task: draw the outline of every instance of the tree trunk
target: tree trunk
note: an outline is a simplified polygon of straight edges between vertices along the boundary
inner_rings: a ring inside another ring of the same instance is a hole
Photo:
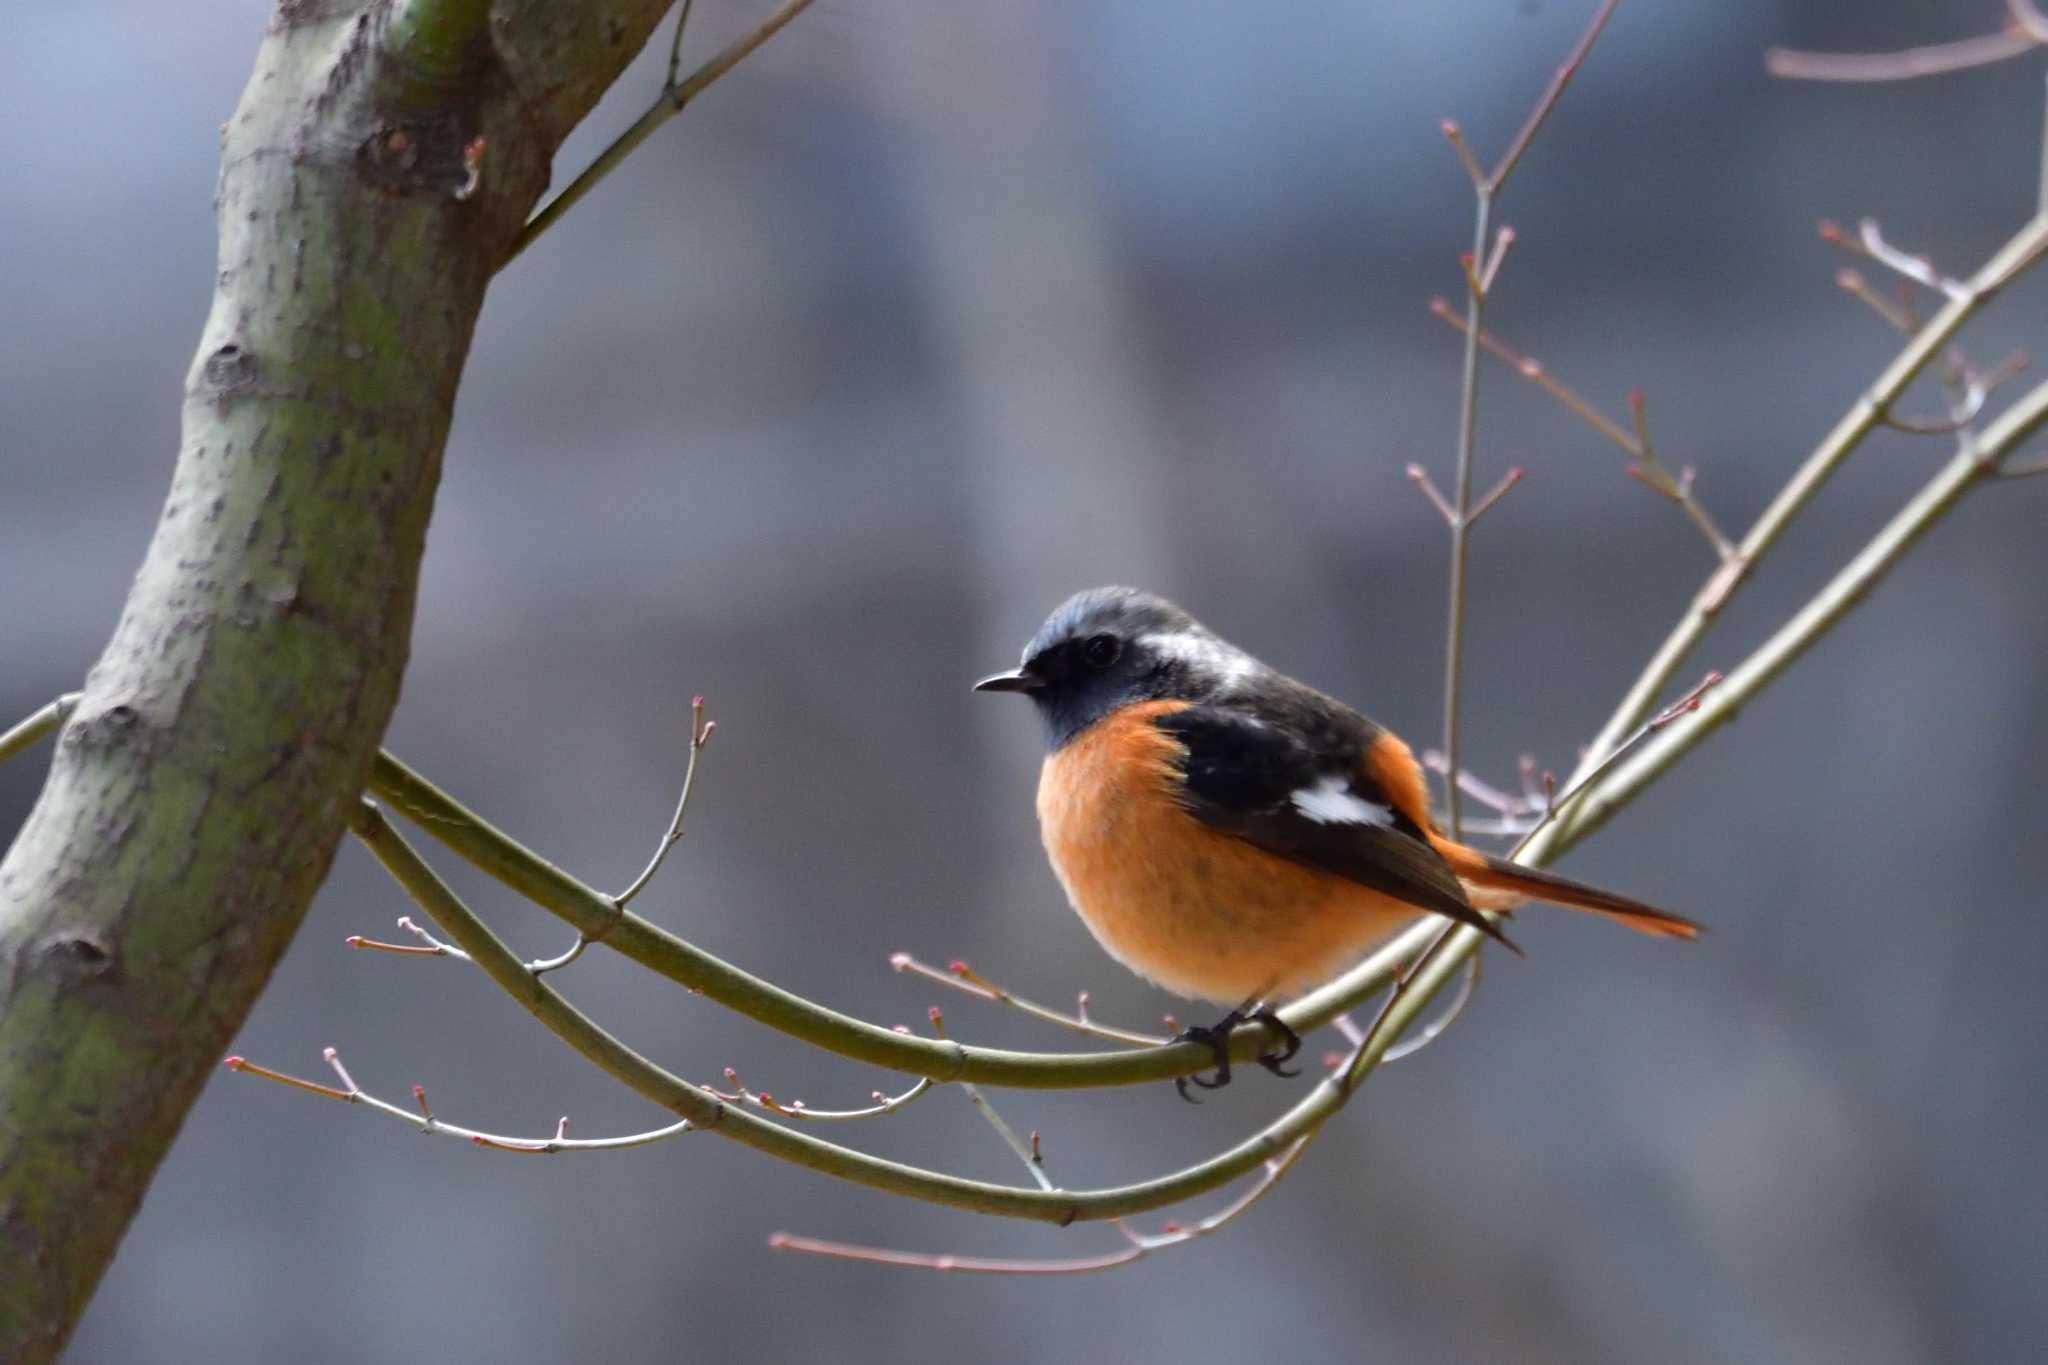
[[[457,383],[488,281],[542,192],[555,148],[650,35],[668,0],[617,0],[597,11],[569,0],[281,0],[239,107],[222,132],[217,290],[185,388],[182,444],[165,506],[119,622],[58,742],[45,790],[0,868],[0,1359],[45,1360],[59,1353],[182,1119],[258,994],[326,873],[399,692],[412,622],[418,569]]]

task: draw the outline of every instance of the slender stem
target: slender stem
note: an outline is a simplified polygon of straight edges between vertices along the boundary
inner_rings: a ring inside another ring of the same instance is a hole
[[[43,738],[59,729],[81,698],[82,693],[73,692],[59,696],[0,735],[0,764],[4,764]]]
[[[2044,123],[2041,152],[2041,163],[2038,175],[2037,194],[2037,214],[2048,218],[2048,105],[2044,105]],[[2044,83],[2048,83],[2048,77],[2044,77]]]
[[[1032,1148],[1000,1114],[979,1088],[969,1083],[962,1083],[960,1088],[1001,1140],[1020,1161],[1039,1188],[1049,1194],[1059,1189],[1044,1169],[1042,1161],[1034,1154]]]
[[[1190,1074],[1211,1065],[1211,1051],[1201,1044],[1074,1054],[1018,1052],[974,1047],[901,1034],[811,1002],[753,976],[659,928],[526,849],[386,753],[373,766],[370,789],[456,854],[603,945],[728,1008],[830,1052],[913,1075],[1028,1088],[1083,1088],[1136,1084]],[[1298,1034],[1321,1026],[1389,982],[1403,958],[1391,948],[1383,949],[1334,982],[1279,1011]],[[1281,1038],[1263,1026],[1234,1029],[1229,1044],[1233,1060],[1246,1062],[1279,1046]]]
[[[1688,489],[1674,499],[1715,551],[1718,559],[1724,564],[1735,558],[1738,552],[1696,497]]]
[[[873,1188],[973,1212],[1058,1223],[1105,1220],[1158,1209],[1216,1189],[1281,1154],[1340,1110],[1356,1089],[1327,1078],[1268,1127],[1207,1160],[1163,1176],[1116,1187],[1076,1191],[1027,1189],[966,1179],[879,1158],[791,1130],[740,1109],[705,1088],[685,1082],[629,1048],[535,976],[446,886],[372,803],[360,802],[352,824],[356,834],[422,909],[510,997],[593,1064],[645,1098],[700,1128],[798,1165]],[[1422,997],[1396,999],[1360,1055],[1369,1067],[1412,1020]],[[1445,974],[1431,962],[1421,974],[1440,986]]]
[[[1581,772],[1597,762],[1648,715],[1724,605],[1791,522],[1880,421],[1924,368],[1936,358],[1964,324],[2008,283],[2035,263],[2048,245],[2048,214],[2030,220],[1921,328],[1808,457],[1736,546],[1736,556],[1714,572],[1586,750]]]
[[[612,899],[621,909],[630,904],[652,880],[682,836],[700,756],[711,735],[713,724],[704,720],[704,699],[699,695],[692,702],[691,740],[684,778],[673,816],[649,862],[632,882]],[[579,946],[570,950],[566,957],[579,952],[582,941],[579,937]],[[685,19],[689,8],[686,0]]]
[[[1474,174],[1474,226],[1468,280],[1455,476],[1447,519],[1450,531],[1449,571],[1443,695],[1443,746],[1450,773],[1459,771],[1466,578],[1470,531],[1476,516],[1472,509],[1472,475],[1476,430],[1479,359],[1486,299],[1497,258],[1488,251],[1494,202],[1587,57],[1620,1],[1603,0],[1585,30],[1555,72],[1494,169],[1484,176]],[[1445,822],[1447,832],[1454,841],[1462,836],[1461,798],[1456,781],[1446,783]],[[1476,165],[1453,124],[1446,127],[1469,171]]]
[[[533,1154],[621,1151],[647,1146],[695,1130],[689,1119],[640,1133],[597,1139],[572,1139],[566,1136],[566,1118],[553,1138],[534,1138],[490,1133],[441,1120],[427,1109],[423,1088],[415,1087],[414,1094],[419,1108],[412,1111],[365,1091],[348,1078],[332,1048],[327,1050],[328,1061],[345,1077],[345,1088],[326,1086],[247,1061],[239,1056],[229,1056],[224,1063],[228,1069],[251,1075],[306,1092],[362,1106],[428,1134],[446,1136],[496,1150]]]
[[[2048,44],[2048,15],[2044,15],[2034,0],[2006,0],[2006,8],[2013,27],[2036,44]]]
[[[681,55],[687,27],[693,8],[694,0],[682,0],[672,37],[665,82],[665,89],[673,89],[678,86],[681,72]]]
[[[1574,47],[1557,69],[1507,150],[1488,178],[1487,188],[1497,195],[1558,103],[1565,89],[1583,65],[1620,1],[1604,0]],[[1483,246],[1475,252],[1475,259],[1479,258]]]
[[[1467,288],[1465,342],[1460,385],[1460,401],[1455,473],[1448,518],[1450,537],[1443,699],[1443,747],[1452,773],[1460,768],[1460,727],[1465,591],[1479,374],[1479,339],[1483,326],[1485,293],[1480,287]],[[1475,184],[1473,259],[1481,259],[1489,238],[1494,183]],[[1447,832],[1453,840],[1461,838],[1461,801],[1456,782],[1446,783],[1445,814]]]
[[[758,25],[705,62],[679,84],[669,83],[642,115],[530,221],[515,240],[498,267],[501,271],[619,166],[643,142],[694,99],[808,7],[812,0],[785,0]]]
[[[1632,436],[1610,417],[1553,375],[1549,369],[1492,332],[1481,330],[1478,344],[1521,377],[1543,389],[1553,398],[1632,458],[1650,463],[1655,457],[1639,436]],[[1472,333],[1468,322],[1460,318],[1444,299],[1433,299],[1430,306],[1432,312],[1449,325],[1469,337]]]
[[[1701,702],[1690,723],[1663,728],[1580,797],[1576,804],[1536,832],[1515,856],[1519,862],[1545,865],[1587,837],[1738,711],[1844,617],[1972,485],[1993,475],[2000,460],[2048,421],[2048,382],[2029,391],[1983,431],[1972,446],[1960,450],[1824,588]],[[1457,925],[1438,952],[1430,947],[1440,931],[1427,921],[1408,930],[1393,946],[1405,955],[1428,954],[1414,979],[1399,987],[1372,1033],[1396,1037],[1484,940],[1476,930]],[[1347,1073],[1362,1076],[1383,1057],[1355,1061]]]
[[[1165,1046],[1173,1041],[1170,1037],[1144,1034],[1099,1023],[1083,1014],[1070,1014],[1055,1010],[1019,996],[980,974],[963,962],[955,961],[947,971],[923,963],[909,953],[896,953],[889,959],[896,970],[913,974],[976,998],[1006,1006],[1047,1023],[1076,1032],[1138,1047]]]
[[[1641,790],[1720,726],[1815,643],[1880,580],[1903,555],[1973,484],[1993,474],[1998,461],[2048,420],[2048,382],[2027,392],[1971,441],[1963,441],[1952,458],[1833,579],[1705,697],[1691,722],[1653,737],[1589,790],[1549,831],[1554,837],[1538,850],[1552,856],[1594,832]]]
[[[1767,73],[1783,79],[1859,83],[1906,80],[1944,74],[2006,60],[2034,50],[2036,42],[2025,35],[2008,30],[1888,53],[1815,52],[1773,47],[1764,53]]]
[[[1283,1153],[1267,1161],[1257,1180],[1238,1196],[1214,1212],[1190,1224],[1171,1224],[1159,1234],[1142,1234],[1131,1229],[1123,1219],[1111,1220],[1128,1244],[1120,1250],[1088,1256],[1050,1260],[980,1257],[907,1251],[830,1241],[781,1232],[769,1237],[770,1248],[841,1259],[941,1272],[1030,1277],[1088,1274],[1121,1267],[1161,1251],[1186,1244],[1218,1232],[1270,1193],[1299,1160],[1319,1130],[1311,1130]]]

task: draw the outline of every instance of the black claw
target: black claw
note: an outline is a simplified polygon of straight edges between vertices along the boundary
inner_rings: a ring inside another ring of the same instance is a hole
[[[1231,1031],[1242,1023],[1264,1023],[1282,1036],[1281,1049],[1256,1058],[1259,1065],[1276,1076],[1291,1077],[1300,1075],[1300,1069],[1287,1067],[1283,1064],[1298,1054],[1302,1041],[1298,1034],[1269,1009],[1262,1008],[1249,1015],[1234,1009],[1214,1026],[1185,1028],[1176,1038],[1175,1042],[1197,1042],[1209,1047],[1215,1058],[1215,1074],[1210,1080],[1196,1074],[1175,1078],[1176,1089],[1182,1098],[1192,1104],[1200,1101],[1186,1089],[1189,1082],[1202,1089],[1218,1090],[1231,1082],[1232,1074],[1228,1045]]]
[[[1279,1051],[1263,1055],[1256,1059],[1258,1064],[1276,1076],[1291,1077],[1300,1075],[1300,1068],[1289,1068],[1282,1065],[1299,1053],[1302,1041],[1298,1034],[1271,1010],[1263,1008],[1245,1018],[1243,1022],[1265,1024],[1281,1035],[1282,1045]]]
[[[1213,1079],[1205,1079],[1198,1075],[1190,1075],[1176,1078],[1175,1084],[1182,1098],[1192,1103],[1200,1102],[1187,1092],[1187,1083],[1191,1082],[1199,1088],[1213,1090],[1229,1085],[1231,1078],[1231,1066],[1228,1049],[1229,1031],[1241,1018],[1234,1012],[1214,1027],[1190,1026],[1176,1036],[1175,1042],[1195,1042],[1210,1047],[1217,1065]]]

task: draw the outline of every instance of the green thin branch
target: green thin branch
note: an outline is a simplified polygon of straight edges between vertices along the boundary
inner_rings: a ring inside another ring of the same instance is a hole
[[[642,143],[704,91],[805,10],[813,0],[785,0],[759,24],[698,67],[680,83],[674,81],[675,62],[672,54],[669,82],[644,113],[565,188],[527,223],[498,267],[508,265],[616,169]],[[689,11],[687,3],[679,20],[677,40]]]
[[[61,695],[0,735],[0,764],[7,762],[59,728],[80,700],[82,693],[73,692]]]
[[[1832,580],[1706,697],[1688,724],[1658,734],[1599,781],[1564,817],[1547,852],[1554,853],[1587,837],[1713,731],[1735,718],[1742,707],[1830,630],[1972,486],[1996,476],[1998,464],[2048,420],[2048,382],[2031,389],[1952,456],[1948,462]]]
[[[1063,1054],[991,1049],[900,1034],[809,1001],[727,963],[630,912],[504,834],[385,751],[376,760],[369,788],[466,861],[585,934],[659,974],[773,1029],[841,1056],[917,1076],[1037,1089],[1113,1087],[1173,1079],[1212,1066],[1212,1053],[1205,1045],[1183,1044],[1123,1051]],[[1352,970],[1279,1012],[1298,1033],[1319,1028],[1389,984],[1429,939],[1410,933],[1388,944]],[[75,694],[66,694],[6,732],[1,760],[55,731]],[[1281,1042],[1261,1026],[1234,1030],[1230,1050],[1234,1061],[1249,1062]]]
[[[1443,745],[1450,779],[1445,783],[1445,830],[1453,840],[1462,837],[1461,795],[1455,775],[1461,771],[1461,717],[1467,568],[1471,527],[1492,500],[1474,510],[1472,492],[1480,367],[1479,352],[1493,269],[1512,234],[1503,228],[1499,245],[1491,244],[1493,209],[1509,178],[1587,57],[1614,13],[1620,0],[1603,0],[1580,37],[1539,97],[1493,170],[1483,173],[1454,122],[1444,126],[1473,184],[1475,207],[1467,290],[1453,489],[1445,514],[1450,533],[1446,637],[1442,691]],[[1500,491],[1512,486],[1513,472]]]
[[[2048,213],[2031,219],[1914,335],[1868,390],[1825,437],[1766,508],[1736,548],[1735,557],[1724,562],[1707,580],[1684,614],[1586,750],[1579,771],[1584,772],[1636,728],[1653,709],[1724,606],[1796,516],[1885,417],[1913,381],[1940,354],[1961,328],[2008,284],[2037,263],[2048,246]]]
[[[1536,865],[1554,860],[1604,825],[1611,817],[1728,720],[1833,628],[1973,485],[1996,476],[1998,464],[2048,420],[2048,382],[2028,392],[1950,460],[1830,582],[1766,642],[1727,675],[1687,723],[1663,730],[1589,789],[1566,813],[1538,831],[1515,857]],[[1472,953],[1482,936],[1462,926],[1441,955],[1451,967]],[[1447,975],[1428,987],[1417,986],[1417,1009],[1448,979]]]
[[[846,1058],[937,1080],[1039,1089],[1097,1088],[1167,1080],[1211,1066],[1212,1052],[1202,1044],[1084,1053],[1040,1053],[981,1048],[905,1035],[816,1004],[737,968],[649,922],[529,850],[450,797],[388,752],[376,759],[368,788],[454,853],[589,938],[694,991],[759,1023]],[[1405,957],[1389,947],[1336,981],[1279,1012],[1296,1032],[1313,1031],[1390,982]],[[1236,1029],[1230,1041],[1233,1060],[1247,1062],[1276,1048],[1282,1040],[1264,1027]]]
[[[1350,1067],[1321,1082],[1271,1125],[1206,1161],[1155,1179],[1094,1190],[1044,1190],[971,1180],[890,1161],[790,1130],[731,1105],[639,1055],[586,1016],[537,976],[451,891],[371,802],[358,805],[351,828],[427,915],[513,999],[581,1055],[635,1092],[700,1129],[723,1136],[787,1162],[880,1190],[971,1212],[1060,1224],[1104,1220],[1149,1212],[1210,1192],[1286,1153],[1295,1142],[1317,1130],[1356,1093],[1356,1080],[1375,1063],[1441,985],[1455,965],[1433,959],[1389,1006]]]

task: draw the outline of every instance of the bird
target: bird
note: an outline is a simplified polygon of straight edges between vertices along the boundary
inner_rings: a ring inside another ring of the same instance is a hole
[[[1231,1007],[1217,1025],[1187,1029],[1177,1038],[1213,1048],[1215,1074],[1180,1078],[1210,1090],[1230,1082],[1228,1035],[1238,1025],[1263,1022],[1283,1041],[1258,1062],[1282,1077],[1301,1042],[1270,1005],[1329,979],[1397,931],[1429,914],[1464,923],[1520,953],[1491,916],[1538,900],[1599,913],[1649,935],[1692,940],[1700,926],[1640,901],[1486,854],[1447,837],[1434,823],[1421,766],[1404,740],[1343,702],[1288,676],[1225,640],[1168,600],[1133,588],[1108,585],[1076,593],[1056,608],[1025,647],[1018,668],[980,679],[975,691],[1027,695],[1044,723],[1046,751],[1035,801],[1044,848],[1070,903],[1105,951],[1137,974],[1176,994]]]

